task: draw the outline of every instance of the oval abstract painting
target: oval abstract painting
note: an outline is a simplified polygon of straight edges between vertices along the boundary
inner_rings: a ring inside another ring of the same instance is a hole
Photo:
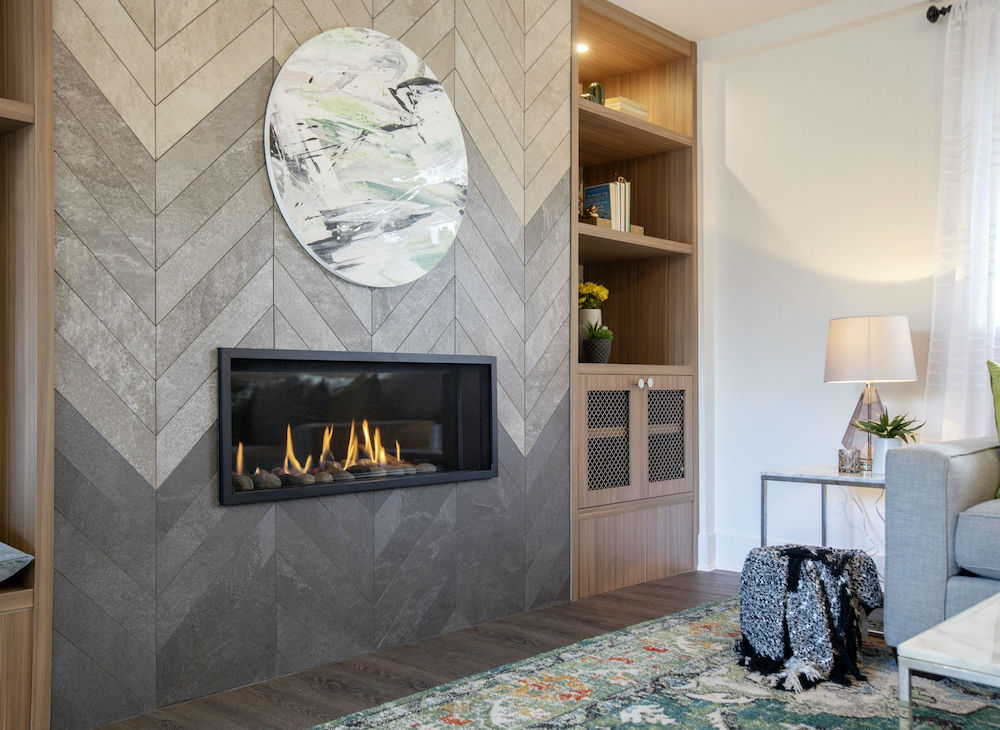
[[[452,245],[464,212],[468,178],[466,151],[459,121],[443,87],[423,61],[401,42],[371,29],[350,27],[331,30],[312,38],[295,51],[280,70],[270,93],[265,120],[265,159],[272,189],[280,210],[294,235],[307,251],[330,272],[361,285],[381,288],[406,284],[431,271]]]

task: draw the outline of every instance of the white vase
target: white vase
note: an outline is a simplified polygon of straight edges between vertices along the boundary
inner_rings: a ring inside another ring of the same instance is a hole
[[[588,324],[593,323],[596,327],[601,324],[601,309],[578,309],[579,337],[579,341],[581,344],[586,337],[586,333]]]
[[[876,438],[873,443],[872,472],[879,474],[885,474],[886,456],[888,450],[900,447],[903,443],[900,438]]]

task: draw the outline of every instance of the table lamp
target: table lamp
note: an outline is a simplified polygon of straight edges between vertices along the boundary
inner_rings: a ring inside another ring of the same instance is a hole
[[[904,382],[917,380],[908,319],[905,315],[889,316],[867,316],[836,318],[829,321],[824,383],[845,383],[856,382],[865,384],[842,440],[844,448],[857,448],[862,452],[862,467],[870,471],[872,462],[872,436],[857,429],[854,424],[856,420],[876,420],[886,411],[874,384],[884,382]]]

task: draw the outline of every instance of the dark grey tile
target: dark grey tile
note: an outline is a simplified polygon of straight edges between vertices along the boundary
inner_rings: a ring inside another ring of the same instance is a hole
[[[60,452],[56,450],[54,463],[55,489],[55,508],[109,558],[150,594],[155,590],[154,491],[143,479],[122,504],[113,503],[72,465]]]
[[[566,213],[567,208],[571,206],[570,179],[569,170],[551,191],[542,205],[525,225],[524,234],[524,255],[525,261],[530,261],[546,236]]]
[[[389,646],[440,633],[448,628],[456,609],[458,546],[455,527],[456,515],[455,487],[451,484],[427,488],[413,488],[396,492],[434,492],[428,496],[422,495],[403,501],[391,496],[376,514],[376,600],[374,620],[374,639],[377,646]],[[390,525],[396,525],[392,534],[405,533],[405,539],[386,541],[379,533]],[[415,509],[421,515],[416,519],[409,519]],[[438,502],[438,508],[431,513],[427,508]],[[439,502],[442,490],[446,498]],[[378,552],[381,543],[383,550]]]
[[[127,631],[111,616],[57,571],[54,576],[53,629],[93,661],[146,706],[152,708],[155,698],[155,654]]]
[[[384,592],[388,584],[425,533],[440,519],[444,503],[453,496],[454,486],[449,484],[378,491],[375,496],[374,533],[374,588],[376,598]],[[451,532],[454,525],[446,525]]]
[[[53,691],[51,697],[51,711],[50,727],[60,730],[91,730],[96,725],[95,721],[85,714],[84,710],[78,707],[58,693]]]
[[[206,432],[156,491],[156,533],[158,542],[187,509],[192,500],[205,491],[206,486],[213,478],[217,480],[218,468],[218,427],[216,423]],[[216,505],[218,503],[217,488],[214,493]]]
[[[523,609],[525,572],[524,513],[524,484],[501,467],[500,476],[495,479],[466,482],[458,485],[456,519],[461,559],[458,563],[457,590],[458,608],[465,622],[472,624],[515,613]]]
[[[52,675],[53,693],[61,698],[56,710],[61,718],[69,716],[65,725],[58,724],[54,715],[52,728],[75,727],[92,727],[153,710],[154,706],[147,700],[137,697],[56,630],[53,634]]]
[[[154,597],[104,553],[83,533],[56,511],[54,523],[55,569],[116,620],[143,645],[152,649],[154,642]]]
[[[266,647],[274,647],[274,507],[264,504],[267,511],[241,533],[228,536],[229,553],[211,566],[211,580],[205,586],[204,569],[184,570],[161,595],[157,603],[157,698],[160,703],[175,702],[190,696],[198,677],[203,677],[196,694],[203,694],[230,681],[225,670],[239,654],[231,654],[234,642],[221,641],[219,637],[251,634]],[[247,656],[246,668],[234,670],[239,677],[252,676],[259,670]],[[246,513],[257,504],[228,508],[227,514]],[[273,672],[273,651],[270,651],[270,667]],[[250,617],[247,621],[238,620],[244,614]],[[270,625],[265,619],[270,615]]]
[[[526,511],[527,517],[526,543],[529,556],[540,548],[556,526],[545,521],[562,517],[561,510],[554,510],[562,501],[569,502],[569,433],[567,429],[555,445],[547,460],[539,465],[538,471],[529,471],[526,476]]]

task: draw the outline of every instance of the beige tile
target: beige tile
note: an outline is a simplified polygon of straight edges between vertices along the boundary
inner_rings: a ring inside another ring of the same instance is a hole
[[[370,0],[306,0],[313,14],[324,30],[337,26],[328,23],[325,18],[334,16],[331,10],[324,12],[313,7],[322,4],[331,5],[337,8],[337,14],[343,18],[343,24],[360,27],[372,27],[372,10]]]
[[[518,96],[518,103],[523,109],[523,62],[519,57],[520,53],[514,50],[515,45],[520,48],[523,44],[524,34],[517,33],[516,39],[507,35],[497,19],[491,0],[459,0],[459,8],[463,3],[467,8],[498,67],[508,83]]]
[[[156,143],[157,157],[165,152],[255,72],[272,56],[273,21],[271,12],[267,12],[156,106]]]
[[[154,43],[155,7],[155,0],[120,0],[121,3],[144,36],[151,45]]]
[[[283,317],[287,324],[306,345],[308,349],[334,350],[343,351],[347,349],[328,325],[322,316],[303,293],[281,264],[275,261],[274,286],[274,306]],[[282,333],[280,339],[284,342],[287,334]],[[277,342],[279,334],[276,329],[275,337]]]
[[[570,4],[570,0],[523,0],[524,10],[524,15],[523,26],[528,32],[535,25],[549,7],[556,3]]]
[[[480,112],[478,100],[472,95],[459,77],[456,81],[455,90],[455,106],[461,120],[478,149],[518,218],[524,222],[524,189],[520,180],[523,170],[516,172]]]
[[[264,14],[271,6],[271,0],[219,0],[156,50],[156,98],[158,102],[166,97]]]
[[[274,17],[273,44],[274,42],[274,57],[279,65],[283,65],[291,55],[300,45],[284,22],[281,15],[275,12]]]
[[[390,3],[385,10],[378,13],[374,19],[373,29],[399,39],[426,13],[437,4],[439,0],[396,0]],[[454,5],[454,0],[449,3]]]
[[[511,127],[520,139],[523,134],[524,84],[519,65],[513,83],[504,72],[467,6],[460,1],[456,14],[456,24],[458,40],[456,44],[456,68],[463,77],[468,73],[473,73],[482,77],[496,104],[502,111]],[[461,44],[465,44],[466,54],[461,53]]]
[[[296,47],[321,32],[319,27],[302,0],[274,0],[275,17],[280,19],[280,23],[294,39]],[[276,19],[276,29],[279,24]]]
[[[156,21],[155,26],[156,44],[157,48],[164,43],[213,4],[216,0],[158,0],[155,4],[155,13]]]
[[[549,156],[560,144],[564,138],[570,131],[571,122],[570,111],[570,100],[567,95],[562,104],[552,115],[535,138],[531,142],[525,151],[524,158],[525,168],[524,179],[530,181],[536,176]]]
[[[551,43],[544,48],[536,60],[527,67],[525,74],[525,81],[524,98],[530,100],[534,99],[550,81],[555,74],[565,65],[570,56],[570,26],[568,22],[554,37]]]
[[[531,27],[525,35],[525,66],[530,67],[551,44],[557,41],[558,33],[571,22],[571,14],[570,3],[558,0],[553,2],[538,21]]]
[[[525,208],[524,213],[528,221],[544,203],[552,189],[564,176],[569,165],[571,152],[570,145],[570,136],[568,132],[552,152],[538,172],[525,188]]]
[[[155,445],[153,433],[67,342],[58,332],[55,336],[55,388],[132,466],[144,478],[152,484],[155,477]]]
[[[455,71],[455,45],[456,35],[453,28],[440,40],[436,46],[423,55],[423,59],[436,78],[444,84],[444,80]],[[447,86],[444,89],[450,94],[449,98],[454,98]]]
[[[80,6],[150,99],[153,97],[154,79],[154,48],[118,0],[76,0]]]
[[[399,38],[402,42],[423,59],[453,32],[455,23],[454,4],[452,0],[439,0],[436,4]],[[452,69],[442,66],[440,71],[433,69],[441,76],[445,75]]]
[[[525,120],[524,137],[526,146],[530,144],[555,112],[567,99],[570,82],[570,62],[568,58],[563,66],[554,74],[546,85],[539,90],[536,96],[527,99],[528,105],[525,111]]]
[[[336,3],[331,0],[303,0],[307,9],[319,27],[322,32],[336,27],[348,26],[353,24],[341,13]],[[365,21],[370,19],[370,14],[367,10],[363,13]],[[366,23],[358,23],[358,25],[369,27],[371,22]]]
[[[154,150],[154,105],[141,86],[75,0],[53,0],[53,24],[56,33],[146,149],[152,154]]]

